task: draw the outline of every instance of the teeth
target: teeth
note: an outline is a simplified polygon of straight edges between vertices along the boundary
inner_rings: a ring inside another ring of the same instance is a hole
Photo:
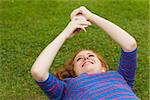
[[[86,62],[81,66],[83,67],[85,65],[89,64],[93,64],[93,62]]]

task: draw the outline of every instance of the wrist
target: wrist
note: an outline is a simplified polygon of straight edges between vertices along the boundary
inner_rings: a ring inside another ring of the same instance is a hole
[[[88,18],[88,20],[92,20],[92,19],[94,15],[94,13],[89,13],[88,16],[87,20]]]
[[[94,13],[90,13],[87,17],[87,21],[88,20],[93,23],[95,14]]]
[[[97,14],[92,13],[90,17],[90,21],[95,24],[97,23],[97,18],[101,18],[102,17],[95,15]]]
[[[68,33],[71,33],[71,21],[70,21],[62,32],[70,34]]]
[[[68,39],[70,32],[70,28],[68,26],[61,32],[60,36],[66,40]]]

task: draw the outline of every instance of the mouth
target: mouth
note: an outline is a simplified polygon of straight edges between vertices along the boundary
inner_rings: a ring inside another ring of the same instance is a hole
[[[82,66],[83,67],[87,64],[95,64],[91,61],[85,61]]]

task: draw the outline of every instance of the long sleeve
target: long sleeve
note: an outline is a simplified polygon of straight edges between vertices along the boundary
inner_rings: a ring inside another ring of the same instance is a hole
[[[123,76],[127,83],[131,88],[132,89],[133,89],[135,77],[136,70],[137,64],[137,48],[131,52],[124,52],[121,48],[121,54],[119,67],[118,72]]]
[[[50,73],[49,72],[49,76],[48,79],[42,82],[39,82],[35,80],[35,81],[38,85],[40,87],[50,100],[60,100],[62,98],[64,90],[65,90],[65,83],[62,81],[61,81],[54,76]]]

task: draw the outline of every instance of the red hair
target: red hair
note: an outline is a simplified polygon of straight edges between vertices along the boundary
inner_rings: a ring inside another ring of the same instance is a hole
[[[79,52],[87,50],[85,51],[91,51],[96,54],[99,60],[101,61],[102,65],[102,67],[106,70],[104,71],[108,71],[108,67],[109,68],[106,62],[102,56],[96,52],[95,52],[91,50],[83,49],[85,50],[81,50],[75,53],[70,59],[66,61],[64,65],[64,69],[60,70],[57,71],[59,72],[54,73],[54,77],[55,75],[58,79],[63,80],[66,78],[72,78],[77,77],[77,76],[74,71],[74,62],[73,64],[74,59]]]

